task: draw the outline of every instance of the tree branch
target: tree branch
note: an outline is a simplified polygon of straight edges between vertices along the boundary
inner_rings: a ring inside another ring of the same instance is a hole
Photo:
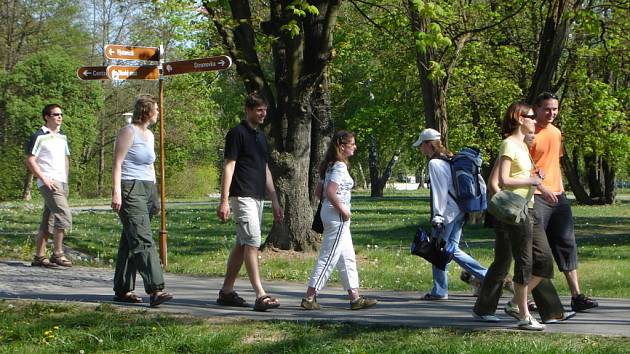
[[[355,8],[359,13],[362,16],[369,22],[378,29],[389,35],[392,39],[396,40],[399,43],[404,45],[405,43],[397,36],[384,27],[378,24],[367,15],[355,2],[360,0],[350,0],[350,2]],[[360,1],[360,2],[368,4],[370,3],[368,3],[364,1]]]

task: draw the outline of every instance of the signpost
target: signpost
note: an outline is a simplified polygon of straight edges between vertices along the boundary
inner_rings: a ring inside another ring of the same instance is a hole
[[[132,79],[141,80],[159,80],[159,69],[157,65],[130,66],[116,65],[111,65],[107,67],[107,77],[113,80],[128,80]]]
[[[108,79],[106,71],[107,67],[105,66],[87,66],[85,67],[80,67],[77,71],[77,75],[80,79],[85,80],[106,80]]]
[[[160,61],[160,52],[159,48],[155,47],[142,47],[138,46],[116,45],[109,44],[104,47],[104,54],[107,59],[138,60],[155,61]]]
[[[83,80],[159,80],[159,91],[160,169],[161,213],[161,225],[159,243],[160,247],[160,259],[163,267],[167,268],[167,242],[166,219],[165,166],[164,132],[163,81],[165,76],[194,72],[202,72],[228,69],[232,64],[232,59],[228,56],[221,56],[163,63],[163,47],[145,47],[107,44],[104,48],[104,54],[107,59],[130,60],[159,61],[159,65],[143,65],[137,66],[117,65],[86,67],[79,68],[77,72],[78,77]]]
[[[222,55],[214,57],[189,60],[185,61],[177,61],[165,63],[163,65],[163,76],[175,75],[192,72],[200,72],[220,70],[224,70],[228,68],[232,65],[232,61],[230,57]]]

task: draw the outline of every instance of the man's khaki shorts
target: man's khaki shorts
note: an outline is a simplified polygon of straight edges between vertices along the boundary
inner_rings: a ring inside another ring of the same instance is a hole
[[[263,212],[263,200],[260,200],[249,197],[230,197],[229,202],[236,225],[236,242],[240,245],[248,245],[259,248],[261,241],[261,224]]]
[[[72,216],[68,201],[68,185],[65,183],[54,181],[56,188],[55,192],[44,186],[39,187],[39,190],[44,200],[44,207],[39,230],[49,234],[53,234],[55,230],[62,230],[69,231],[72,227]]]

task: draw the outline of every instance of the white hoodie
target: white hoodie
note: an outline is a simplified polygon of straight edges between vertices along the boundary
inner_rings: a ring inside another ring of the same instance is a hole
[[[428,166],[431,192],[432,214],[432,224],[447,224],[453,221],[461,212],[454,198],[449,196],[449,192],[454,196],[456,193],[453,183],[450,164],[446,161],[436,158],[430,160]]]

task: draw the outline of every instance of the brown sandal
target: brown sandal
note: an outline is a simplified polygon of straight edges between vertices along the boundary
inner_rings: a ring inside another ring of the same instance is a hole
[[[247,307],[249,306],[243,298],[238,295],[236,291],[233,291],[229,293],[224,293],[223,290],[220,290],[216,303],[222,306],[243,307]]]
[[[66,258],[65,254],[56,255],[53,251],[53,253],[50,258],[50,262],[54,263],[60,266],[67,267],[72,267],[72,263],[70,260]]]
[[[149,306],[151,307],[155,307],[165,302],[169,301],[173,299],[173,295],[167,292],[162,291],[158,293],[150,296],[150,302]]]
[[[256,299],[254,307],[254,311],[265,311],[269,309],[278,308],[280,305],[279,301],[275,298],[273,298],[268,295],[264,295]]]
[[[53,268],[57,268],[58,266],[57,264],[52,262],[47,258],[44,256],[34,256],[32,263],[31,261],[31,266],[38,267]]]
[[[127,293],[116,293],[114,297],[113,296],[113,301],[117,302],[130,303],[141,303],[143,302],[142,298],[138,296],[134,293],[133,292],[129,292]]]

